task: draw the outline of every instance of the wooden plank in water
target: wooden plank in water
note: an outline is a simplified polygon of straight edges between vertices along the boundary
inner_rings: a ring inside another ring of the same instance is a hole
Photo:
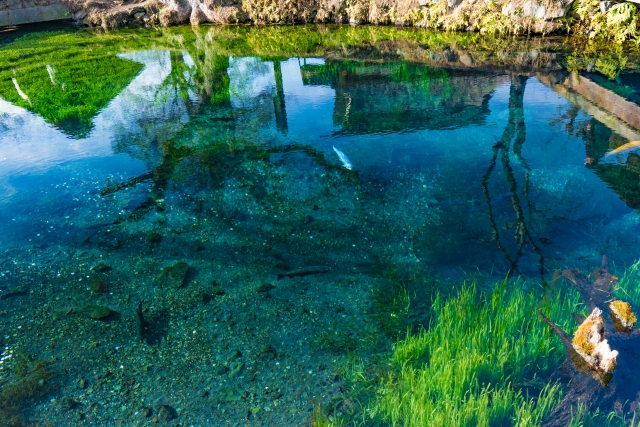
[[[579,107],[587,113],[623,137],[631,141],[640,140],[640,132],[632,127],[625,121],[616,114],[615,107],[612,111],[602,106],[596,104],[585,96],[571,90],[564,83],[558,84],[547,75],[540,73],[535,76],[540,82],[550,87],[557,93],[573,104]],[[618,98],[622,98],[610,91],[609,91]],[[580,77],[581,81],[584,78]]]
[[[585,98],[602,109],[608,111],[635,128],[640,130],[640,106],[607,89],[600,86],[591,80],[584,76],[578,75],[578,72],[572,72],[569,76],[562,84]]]

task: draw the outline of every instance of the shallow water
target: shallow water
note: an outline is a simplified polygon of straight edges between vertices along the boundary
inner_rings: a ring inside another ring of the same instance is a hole
[[[547,282],[557,268],[574,267],[591,269],[605,253],[620,269],[636,260],[640,243],[637,191],[638,157],[633,148],[615,157],[606,153],[633,139],[637,132],[604,110],[597,114],[566,98],[556,85],[566,74],[562,67],[567,48],[558,41],[521,41],[497,56],[472,36],[430,36],[415,31],[331,28],[231,29],[209,28],[99,34],[69,31],[40,33],[5,44],[0,67],[0,303],[1,346],[15,352],[57,360],[60,377],[53,399],[29,409],[29,417],[57,419],[59,424],[132,425],[145,422],[148,406],[156,416],[168,404],[181,425],[305,425],[315,407],[341,395],[335,372],[336,356],[358,349],[363,355],[383,351],[409,326],[426,323],[428,302],[437,290],[447,291],[471,280],[487,286],[510,275],[538,285]],[[308,266],[330,266],[328,273],[277,280],[277,274]],[[88,318],[86,305],[105,305],[114,312],[102,322]],[[165,268],[187,262],[188,272],[176,278]],[[141,333],[136,309],[141,301],[145,322]],[[413,299],[408,317],[404,298]]]

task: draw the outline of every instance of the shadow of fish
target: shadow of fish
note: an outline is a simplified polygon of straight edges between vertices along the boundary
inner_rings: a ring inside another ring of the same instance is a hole
[[[277,278],[280,279],[287,277],[299,277],[304,276],[325,273],[327,272],[332,268],[324,266],[311,266],[303,268],[289,271],[277,274]]]

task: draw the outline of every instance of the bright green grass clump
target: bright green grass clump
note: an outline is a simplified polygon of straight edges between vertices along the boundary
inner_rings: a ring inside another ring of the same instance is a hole
[[[640,259],[627,268],[619,281],[619,285],[614,290],[614,295],[621,300],[629,302],[638,316],[640,308]]]
[[[574,328],[569,316],[570,311],[577,311],[578,297],[574,293],[569,297],[554,296],[543,302],[535,292],[528,293],[516,287],[508,291],[505,283],[489,295],[480,295],[474,286],[466,286],[454,297],[446,301],[439,297],[434,300],[434,320],[428,330],[409,336],[394,347],[392,373],[378,386],[378,397],[368,410],[371,415],[395,426],[414,427],[497,426],[534,426],[539,424],[562,399],[560,388],[543,380],[562,360],[565,352],[560,342],[535,313],[540,310],[566,330]],[[524,391],[526,387],[539,392],[538,397],[531,397]]]
[[[142,64],[133,61],[122,59],[115,55],[121,51],[121,44],[126,41],[131,42],[130,37],[100,37],[93,35],[81,36],[64,32],[57,32],[45,36],[38,34],[26,36],[0,48],[0,97],[12,103],[42,116],[47,122],[58,126],[70,135],[82,137],[87,134],[92,126],[91,119],[128,85],[131,81],[143,68]],[[15,83],[28,98],[23,98],[16,87]]]

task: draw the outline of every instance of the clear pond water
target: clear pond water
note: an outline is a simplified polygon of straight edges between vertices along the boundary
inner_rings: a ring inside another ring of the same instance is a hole
[[[640,237],[638,156],[632,148],[617,156],[606,154],[630,141],[638,132],[605,111],[584,107],[558,89],[569,48],[553,39],[523,41],[495,53],[476,36],[430,35],[409,30],[340,28],[139,30],[101,34],[67,29],[28,34],[0,45],[0,126],[0,345],[8,357],[1,368],[5,370],[20,357],[56,360],[57,384],[47,399],[26,407],[23,417],[55,419],[57,425],[141,425],[157,416],[177,425],[306,425],[316,406],[341,396],[336,360],[351,351],[368,356],[386,351],[407,328],[428,322],[428,302],[436,292],[459,288],[467,280],[487,287],[509,275],[540,287],[561,267],[593,268],[604,253],[620,270],[637,259]],[[328,267],[323,273],[285,277],[299,268]]]

